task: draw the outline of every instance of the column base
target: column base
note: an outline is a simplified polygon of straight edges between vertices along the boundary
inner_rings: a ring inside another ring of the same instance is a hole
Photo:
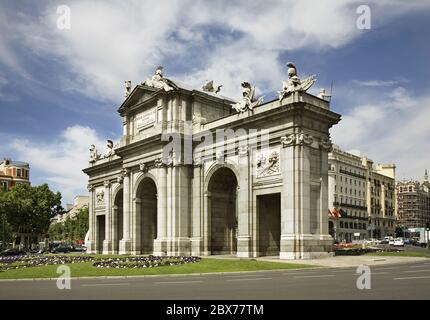
[[[167,240],[165,239],[155,239],[153,245],[153,255],[156,256],[166,256],[168,252],[167,251]]]
[[[96,254],[96,245],[95,241],[87,241],[86,244],[86,249],[87,247],[86,253],[91,254]]]
[[[329,235],[322,235],[302,234],[297,235],[281,235],[281,244],[280,259],[289,259],[293,260],[302,259],[312,259],[324,257],[329,257],[334,255],[333,250],[333,238]]]
[[[190,239],[191,245],[191,255],[195,256],[199,256],[202,255],[203,247],[203,239],[200,237],[195,237]]]
[[[111,240],[104,240],[103,243],[103,247],[102,254],[111,254],[113,253],[113,249],[112,242]]]
[[[177,256],[181,255],[186,256],[190,256],[191,254],[191,242],[189,238],[175,238],[171,239],[166,239],[167,253],[167,255],[173,256]]]
[[[249,258],[255,256],[252,251],[251,248],[251,237],[249,236],[238,236],[237,241],[237,257],[245,258]]]
[[[122,239],[124,240],[120,240],[119,245],[119,253],[120,255],[131,254],[131,240],[127,239]]]

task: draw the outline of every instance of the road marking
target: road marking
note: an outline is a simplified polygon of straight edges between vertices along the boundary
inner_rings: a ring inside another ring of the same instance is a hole
[[[80,286],[87,287],[104,286],[117,286],[126,285],[130,285],[130,283],[107,283],[105,284],[83,284]]]
[[[426,269],[428,270],[420,270],[406,271],[402,271],[405,273],[411,273],[426,272],[430,272],[430,270]]]
[[[421,277],[409,277],[397,278],[393,278],[393,280],[402,280],[417,279],[430,279],[430,276],[423,276]]]
[[[239,278],[252,277],[250,278],[254,277],[259,276],[261,277],[261,275],[228,275],[230,276],[225,276],[225,278]]]
[[[199,283],[203,283],[203,281],[167,281],[165,282],[155,282],[155,284],[182,284]]]
[[[293,278],[318,278],[329,277],[333,277],[336,275],[311,275],[309,276],[296,276]]]
[[[422,265],[416,265],[412,266],[409,266],[409,268],[421,268],[425,266]],[[426,264],[425,262],[424,265]]]
[[[270,280],[273,278],[247,278],[243,279],[229,279],[225,281],[251,281],[266,280]]]
[[[371,275],[375,275],[388,274],[388,272],[372,272]]]
[[[391,270],[400,269],[397,267],[392,267],[382,268],[378,267],[373,269],[374,270]]]
[[[297,272],[293,273],[292,272],[290,273],[285,273],[282,275],[302,275],[311,274],[311,275],[313,274],[317,274],[319,272],[313,271],[311,272],[305,272],[295,273]]]

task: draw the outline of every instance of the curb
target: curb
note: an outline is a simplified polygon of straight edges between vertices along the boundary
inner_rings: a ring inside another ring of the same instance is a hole
[[[280,269],[266,270],[244,271],[218,272],[199,273],[181,274],[171,274],[149,275],[143,275],[121,276],[92,276],[76,277],[72,277],[71,280],[82,280],[89,279],[87,280],[98,279],[131,279],[165,277],[190,277],[194,276],[215,275],[243,274],[255,273],[270,272],[283,272],[303,270],[314,270],[329,269],[333,269],[333,267],[318,266],[320,267],[299,268],[295,269]],[[21,279],[0,279],[0,283],[3,282],[34,281],[55,281],[59,278],[23,278]]]

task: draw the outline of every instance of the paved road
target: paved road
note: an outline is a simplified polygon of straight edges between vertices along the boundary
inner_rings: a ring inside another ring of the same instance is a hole
[[[71,290],[57,290],[56,281],[49,280],[37,281],[0,281],[0,299],[186,299],[298,299],[430,299],[430,262],[422,262],[399,265],[375,266],[371,268],[371,290],[358,290],[356,284],[358,276],[355,268],[344,268],[312,270],[271,271],[254,273],[195,276],[171,276],[136,278],[108,279],[80,279],[72,280]]]

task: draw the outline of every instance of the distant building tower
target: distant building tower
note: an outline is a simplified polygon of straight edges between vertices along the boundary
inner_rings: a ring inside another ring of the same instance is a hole
[[[30,168],[28,163],[17,161],[13,161],[10,159],[3,159],[0,163],[0,188],[6,191],[10,190],[14,186],[21,183],[30,184]]]
[[[403,228],[424,228],[430,221],[430,184],[428,180],[427,168],[424,175],[424,181],[421,185],[419,181],[412,180],[406,181],[406,180],[397,182],[398,209],[399,223]]]

